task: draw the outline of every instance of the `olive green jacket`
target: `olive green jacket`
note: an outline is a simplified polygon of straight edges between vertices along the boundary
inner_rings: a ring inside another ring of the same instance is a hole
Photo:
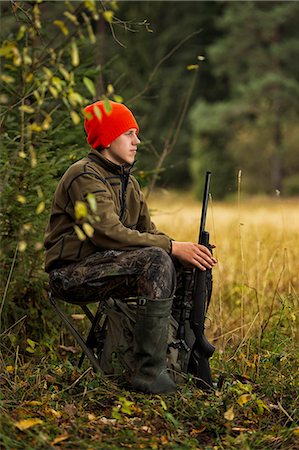
[[[48,273],[53,269],[77,261],[98,251],[110,249],[128,250],[138,247],[157,246],[171,253],[171,239],[163,233],[159,232],[151,221],[147,206],[137,181],[130,173],[130,167],[116,165],[105,158],[97,151],[92,149],[86,157],[70,166],[58,184],[53,200],[51,214],[45,235],[45,269]],[[77,201],[84,202],[92,219],[81,218],[75,217],[75,206]],[[76,224],[84,234],[83,223],[88,221],[93,229],[93,234],[85,230],[85,240],[80,240],[75,229]],[[96,211],[92,211],[91,204],[87,199],[87,194],[93,194],[96,204]]]

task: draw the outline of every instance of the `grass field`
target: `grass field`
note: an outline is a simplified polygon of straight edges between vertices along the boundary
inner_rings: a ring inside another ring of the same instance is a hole
[[[232,449],[272,449],[291,450],[299,448],[298,346],[299,240],[299,213],[298,200],[262,199],[210,204],[207,225],[216,248],[214,252],[219,262],[214,271],[214,289],[207,321],[207,335],[217,348],[211,362],[214,378],[223,380],[223,385],[211,393],[201,392],[189,378],[174,396],[147,396],[127,391],[108,379],[102,379],[93,374],[87,363],[80,372],[73,364],[79,357],[68,348],[74,344],[54,319],[48,334],[32,345],[22,338],[23,324],[17,326],[3,336],[1,364],[3,369],[1,380],[1,426],[0,443],[4,449],[96,449],[204,449],[209,450]],[[200,206],[191,196],[160,191],[151,197],[150,204],[154,221],[158,228],[179,240],[197,240]]]

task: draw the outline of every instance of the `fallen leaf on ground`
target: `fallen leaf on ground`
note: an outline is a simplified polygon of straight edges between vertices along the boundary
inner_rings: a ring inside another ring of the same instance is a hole
[[[15,424],[16,427],[22,431],[26,429],[30,428],[38,424],[42,424],[43,422],[41,419],[37,418],[28,418],[30,419],[25,419],[20,421]]]

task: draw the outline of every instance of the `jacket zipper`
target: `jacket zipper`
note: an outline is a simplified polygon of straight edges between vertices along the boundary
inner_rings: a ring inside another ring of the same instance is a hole
[[[124,171],[124,167],[122,167],[121,180],[121,190],[122,188],[121,197],[121,203],[120,220],[122,220],[124,216],[126,208],[126,194],[128,183],[129,175]]]

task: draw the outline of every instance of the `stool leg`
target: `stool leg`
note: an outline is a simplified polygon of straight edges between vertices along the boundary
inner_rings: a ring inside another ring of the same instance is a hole
[[[103,307],[100,303],[96,312],[95,316],[92,315],[89,309],[85,306],[80,306],[83,310],[88,316],[92,324],[86,340],[86,343],[87,347],[91,349],[91,345],[94,339],[94,333],[97,326],[102,316],[103,312]],[[78,365],[79,369],[80,368],[82,364],[84,359],[85,354],[84,351],[81,355]]]
[[[103,373],[100,367],[99,362],[94,353],[86,344],[80,335],[77,331],[68,320],[64,313],[63,312],[57,304],[51,293],[49,293],[49,299],[53,306],[56,310],[63,321],[65,325],[70,332],[77,341],[80,346],[85,354],[89,359],[95,371],[101,374],[103,374]]]

